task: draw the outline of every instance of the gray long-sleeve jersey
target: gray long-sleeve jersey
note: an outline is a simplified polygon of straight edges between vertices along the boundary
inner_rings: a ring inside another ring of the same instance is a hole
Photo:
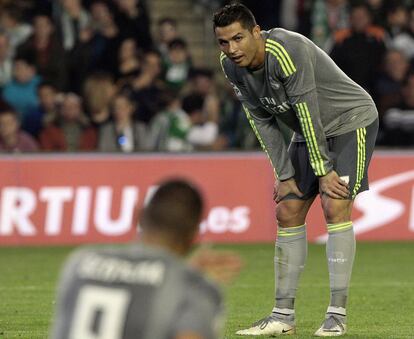
[[[59,292],[55,318],[50,339],[108,338],[113,339],[130,339],[134,338],[151,339],[164,339],[173,338],[179,333],[188,332],[197,333],[205,339],[218,339],[223,322],[223,305],[221,295],[217,288],[197,272],[187,266],[179,259],[172,254],[158,248],[139,245],[133,245],[126,248],[113,248],[81,250],[72,255],[65,266],[58,290]]]
[[[287,152],[288,146],[284,140],[280,127],[280,120],[295,132],[292,141],[306,141],[312,168],[317,176],[323,176],[331,170],[333,165],[327,147],[327,138],[347,133],[370,124],[377,118],[378,114],[373,100],[365,90],[349,78],[332,60],[328,55],[303,35],[280,28],[276,28],[268,31],[262,31],[262,36],[265,40],[265,57],[264,64],[260,69],[252,70],[238,66],[221,52],[220,61],[225,75],[231,83],[245,110],[248,119],[270,160],[280,181],[293,177],[295,172]]]

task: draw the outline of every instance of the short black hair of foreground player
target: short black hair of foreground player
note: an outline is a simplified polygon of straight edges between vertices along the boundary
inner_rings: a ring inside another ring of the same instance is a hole
[[[142,230],[142,236],[144,241],[148,240],[149,236],[153,235],[158,237],[162,236],[169,239],[164,239],[183,247],[182,251],[187,252],[190,248],[199,226],[203,209],[203,201],[199,190],[192,184],[187,181],[180,179],[172,179],[160,183],[160,185],[147,205],[142,209],[140,217],[140,223]]]

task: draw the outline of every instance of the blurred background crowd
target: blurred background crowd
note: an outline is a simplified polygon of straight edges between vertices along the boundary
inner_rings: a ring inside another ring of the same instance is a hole
[[[218,53],[211,25],[211,14],[216,8],[229,2],[221,0],[31,0],[0,0],[0,152],[27,152],[31,151],[174,152],[202,150],[256,150],[259,145],[232,90],[223,79],[219,66]],[[262,28],[282,27],[305,34],[329,54],[344,71],[372,95],[380,112],[380,128],[377,145],[387,147],[414,147],[414,1],[372,0],[361,1],[331,0],[241,0],[252,10]],[[196,51],[193,37],[201,27],[205,31]]]

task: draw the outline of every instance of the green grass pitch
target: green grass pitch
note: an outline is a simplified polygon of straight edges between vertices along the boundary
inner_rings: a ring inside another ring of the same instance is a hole
[[[349,333],[345,338],[358,338],[363,339],[414,338],[414,243],[358,243],[348,308],[348,319]],[[0,339],[18,338],[29,339],[46,338],[53,310],[55,297],[55,287],[61,264],[71,249],[67,247],[0,248]],[[225,331],[225,338],[237,338],[234,332],[268,314],[273,306],[273,246],[269,244],[257,244],[253,245],[221,245],[216,247],[234,250],[240,253],[245,263],[239,278],[224,290],[227,304],[227,323]],[[310,245],[306,268],[300,283],[296,305],[297,327],[297,335],[290,338],[310,338],[321,322],[329,300],[328,277],[324,246]]]

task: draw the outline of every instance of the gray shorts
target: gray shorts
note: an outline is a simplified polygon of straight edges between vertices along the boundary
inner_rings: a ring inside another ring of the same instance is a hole
[[[333,168],[343,180],[348,180],[350,192],[349,199],[354,199],[357,194],[361,192],[369,189],[368,180],[368,168],[374,148],[378,129],[378,118],[375,121],[366,127],[341,135],[333,137],[327,139],[329,154],[333,162]],[[318,180],[314,173],[309,161],[309,154],[305,142],[292,142],[289,148],[289,153],[295,172],[295,179],[299,189],[305,195],[301,198],[293,194],[288,195],[283,199],[301,199],[306,200],[318,194],[319,193]]]

